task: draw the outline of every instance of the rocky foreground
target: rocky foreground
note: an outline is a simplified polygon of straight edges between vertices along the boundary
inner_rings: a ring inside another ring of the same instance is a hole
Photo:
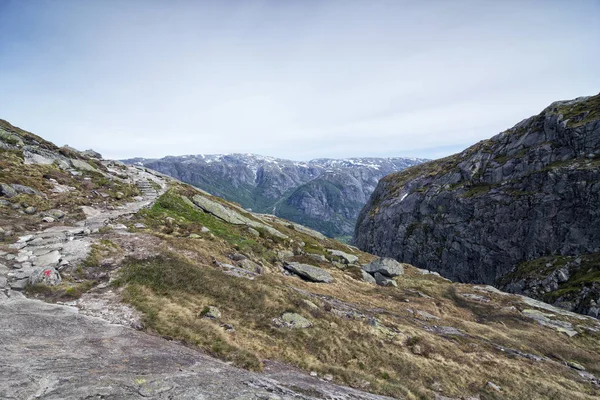
[[[99,154],[58,147],[6,123],[0,125],[0,230],[0,398],[77,398],[336,399],[490,399],[555,398],[592,399],[600,395],[600,322],[594,318],[572,313],[526,297],[507,294],[491,287],[453,283],[434,272],[365,253],[308,228],[270,215],[256,213],[155,172],[100,158]]]
[[[540,113],[489,139],[480,142],[462,152],[446,158],[429,162],[388,176],[381,180],[370,200],[361,213],[355,231],[355,243],[363,250],[434,270],[455,281],[492,284],[510,291],[538,298],[569,310],[598,317],[600,310],[600,95],[567,101],[555,102]]]

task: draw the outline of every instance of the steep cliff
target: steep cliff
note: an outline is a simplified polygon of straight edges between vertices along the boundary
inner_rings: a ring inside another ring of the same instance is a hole
[[[318,159],[305,162],[301,162],[249,154],[228,154],[226,155],[207,155],[171,156],[156,160],[136,158],[122,161],[129,163],[140,163],[145,166],[196,186],[213,194],[239,203],[243,206],[256,212],[269,213],[312,227],[331,237],[351,236],[359,213],[380,178],[388,174],[426,161],[425,159],[407,158],[358,158],[337,160],[333,159]]]
[[[355,230],[355,242],[361,249],[436,271],[453,280],[507,285],[517,291],[529,285],[510,285],[511,279],[507,274],[523,269],[523,263],[554,256],[577,256],[600,252],[600,95],[567,101],[555,102],[540,113],[489,139],[480,142],[458,154],[442,159],[429,162],[383,178],[360,215]],[[598,264],[592,264],[590,273],[574,272],[552,290],[544,290],[545,294],[569,287],[574,294],[599,281]],[[583,304],[575,304],[567,308],[592,310],[592,314],[597,312],[597,295],[588,296]]]

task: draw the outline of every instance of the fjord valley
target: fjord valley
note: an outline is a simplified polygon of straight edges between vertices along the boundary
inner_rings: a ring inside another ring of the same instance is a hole
[[[330,237],[350,239],[358,214],[375,188],[379,179],[386,175],[428,160],[417,158],[368,158],[338,159],[317,159],[305,162],[299,162],[250,154],[229,154],[224,155],[205,155],[171,156],[158,159],[133,158],[121,161],[129,164],[136,163],[168,175],[202,189],[212,194],[238,203],[255,212],[273,214],[317,230]]]
[[[360,215],[353,240],[362,250],[393,258],[435,271],[450,279],[461,282],[486,283],[511,292],[524,294],[569,310],[598,317],[600,313],[600,95],[553,103],[540,113],[489,139],[480,142],[455,155],[425,163],[383,178]]]
[[[575,313],[524,296],[505,293],[491,286],[452,282],[411,257],[382,258],[328,237],[317,231],[270,214],[259,214],[144,166],[103,159],[99,153],[58,146],[2,120],[0,130],[0,316],[7,329],[0,330],[0,398],[78,399],[83,398],[327,399],[521,399],[525,398],[594,399],[600,394],[600,323],[596,318]],[[378,203],[379,211],[363,211],[356,241],[365,248],[361,228],[368,238],[383,230],[402,231],[377,218],[389,204],[402,198],[402,193],[383,200],[381,190],[403,173],[383,178],[365,210]],[[557,121],[556,132],[589,133],[589,120],[597,117],[586,110],[576,112],[577,120],[566,121],[570,113],[555,114],[552,107],[543,118]],[[595,148],[581,142],[587,154],[571,166],[569,152],[564,152],[568,173],[581,177],[594,172]],[[432,165],[445,165],[448,161],[438,160],[405,170],[412,178],[426,170],[428,182],[435,182],[437,170],[430,170]],[[458,206],[471,186],[455,181]],[[557,105],[577,108],[596,99],[592,98]],[[410,186],[419,195],[438,186]],[[465,199],[476,199],[487,194],[477,191]],[[585,254],[578,265],[584,265],[594,253]],[[375,220],[365,226],[365,215]],[[414,193],[401,201],[413,202]],[[421,251],[430,249],[425,239]]]

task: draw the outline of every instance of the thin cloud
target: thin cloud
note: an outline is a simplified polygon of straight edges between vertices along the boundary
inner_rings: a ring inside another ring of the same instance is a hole
[[[459,1],[405,2],[396,1],[298,2],[262,1],[205,2],[32,0],[0,2],[0,20],[4,29],[0,39],[0,117],[62,145],[67,143],[78,148],[93,148],[112,158],[145,157],[197,153],[253,153],[303,160],[320,157],[401,156],[440,157],[495,134],[536,113],[551,102],[599,92],[600,28],[595,17],[600,14],[600,3],[544,1],[502,2]]]

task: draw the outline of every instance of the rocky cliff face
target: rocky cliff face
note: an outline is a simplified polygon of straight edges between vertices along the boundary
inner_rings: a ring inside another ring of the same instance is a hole
[[[339,160],[327,159],[318,159],[307,162],[298,162],[249,154],[230,154],[228,155],[196,155],[175,157],[171,156],[156,160],[135,158],[123,161],[130,163],[138,163],[203,189],[210,193],[239,203],[244,207],[256,212],[269,213],[312,227],[331,237],[337,237],[351,235],[359,212],[374,189],[379,179],[388,174],[426,161],[425,159],[405,158],[360,158]]]
[[[355,242],[361,249],[436,271],[453,280],[494,284],[509,284],[508,274],[520,268],[521,264],[550,256],[577,256],[600,252],[600,95],[568,101],[555,102],[538,115],[527,119],[488,140],[482,141],[458,154],[423,164],[383,178],[359,217],[355,232]],[[600,277],[598,263],[587,267],[593,270],[571,274],[580,278],[577,282],[567,278],[548,291],[569,289],[573,293],[592,286]],[[584,304],[575,304],[567,308],[587,310],[599,300],[597,295],[587,296]],[[521,283],[510,287],[517,291],[530,285]]]

